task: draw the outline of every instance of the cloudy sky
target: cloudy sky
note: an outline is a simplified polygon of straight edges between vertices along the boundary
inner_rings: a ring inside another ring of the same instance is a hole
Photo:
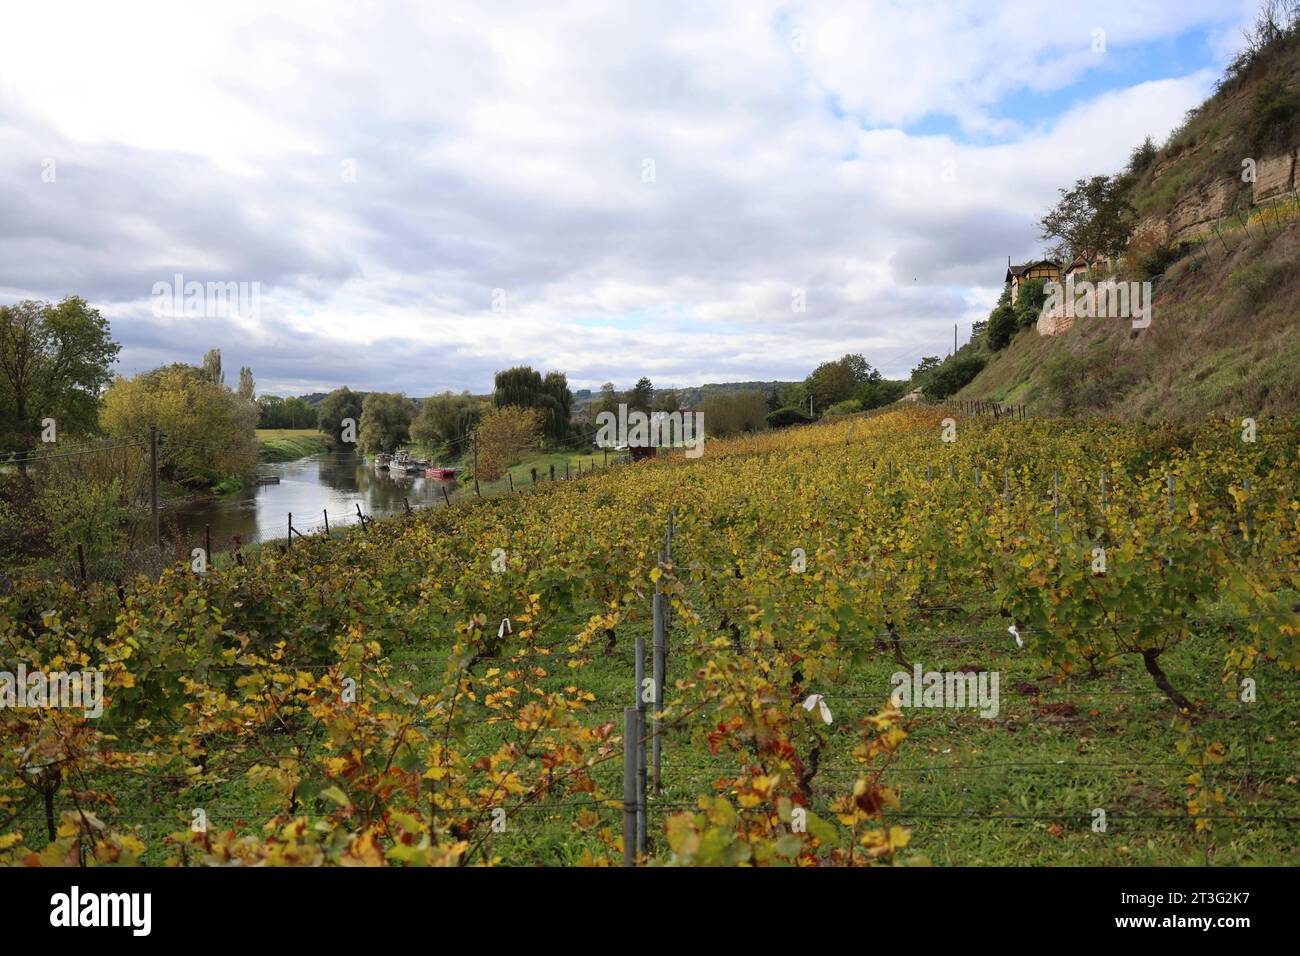
[[[1160,142],[1211,90],[1256,0],[1098,0],[1073,7],[1034,2],[552,2],[147,2],[5,3],[0,8],[0,302],[81,294],[111,319],[125,375],[221,347],[226,368],[251,365],[262,393],[294,394],[346,385],[424,395],[447,388],[488,391],[494,370],[521,363],[567,372],[574,388],[629,383],[646,373],[659,385],[801,377],[817,363],[857,350],[888,374],[905,374],[923,354],[944,354],[995,301],[1007,262],[1043,251],[1035,223],[1061,184],[1118,168],[1146,134]],[[182,281],[258,283],[258,296],[234,304],[195,299],[177,315],[153,293]]]

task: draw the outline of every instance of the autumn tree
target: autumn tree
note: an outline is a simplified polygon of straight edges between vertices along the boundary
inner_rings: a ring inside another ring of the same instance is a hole
[[[492,409],[483,415],[477,430],[477,471],[475,477],[482,481],[494,481],[503,476],[507,468],[518,461],[522,452],[538,443],[542,433],[542,410],[515,406],[504,406]]]
[[[119,376],[104,394],[101,424],[111,436],[123,438],[141,435],[151,427],[158,428],[161,436],[160,469],[167,478],[193,486],[208,486],[231,476],[249,476],[255,471],[257,460],[256,424],[258,415],[255,406],[240,399],[230,388],[213,382],[203,370],[186,364],[173,364],[129,378]]]

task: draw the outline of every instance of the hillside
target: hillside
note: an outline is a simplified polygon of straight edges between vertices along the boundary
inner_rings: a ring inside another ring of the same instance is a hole
[[[1209,415],[1290,415],[1300,410],[1300,346],[1294,336],[1300,314],[1294,269],[1300,238],[1295,173],[1297,147],[1300,143],[1300,29],[1294,27],[1231,67],[1214,95],[1194,111],[1127,188],[1135,222],[1126,252],[1109,275],[1123,281],[1152,280],[1154,301],[1151,325],[1142,330],[1118,318],[1079,319],[1066,333],[1043,337],[1032,327],[1020,330],[1007,348],[994,352],[978,341],[972,348],[983,353],[988,365],[957,396],[1024,403],[1038,413],[1133,415],[1192,420]]]
[[[1254,446],[1222,442],[1220,429],[1103,421],[963,419],[960,443],[939,443],[936,410],[915,408],[711,443],[703,460],[669,456],[370,522],[361,534],[314,534],[197,577],[186,564],[115,587],[25,577],[0,598],[0,638],[19,660],[79,660],[104,672],[104,712],[91,720],[74,709],[5,709],[7,747],[0,751],[0,865],[56,865],[86,852],[100,862],[194,865],[777,864],[1106,865],[1296,863],[1296,845],[1278,825],[1300,814],[1300,791],[1291,783],[1300,743],[1295,719],[1297,543],[1291,534],[1296,444],[1275,430]],[[656,694],[666,719],[635,731],[636,647],[662,633]],[[661,734],[642,766],[661,765],[662,792],[625,799],[641,742]],[[923,672],[972,688],[970,697],[895,696]],[[1261,688],[1246,721],[1231,691],[1245,673]],[[1187,787],[1202,753],[1215,755],[1212,785]],[[1097,540],[1111,548],[1107,572],[1086,574]],[[69,770],[33,780],[29,753]],[[624,806],[640,807],[640,853]],[[1173,720],[1179,706],[1198,712],[1196,727]],[[657,563],[672,512],[671,559]],[[473,573],[495,547],[500,570]],[[806,814],[807,830],[787,829],[795,806]],[[1249,508],[1252,540],[1239,536],[1243,504]],[[192,827],[191,807],[202,807],[211,826]],[[1112,827],[1103,839],[1094,827],[1100,807]],[[1174,506],[1166,510],[1166,476],[1175,477]],[[1224,476],[1251,479],[1248,495]],[[1104,466],[1109,497],[1095,493]]]

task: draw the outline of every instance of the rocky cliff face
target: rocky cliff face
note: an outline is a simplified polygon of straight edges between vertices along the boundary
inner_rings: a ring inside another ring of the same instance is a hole
[[[1196,238],[1211,230],[1217,221],[1229,215],[1245,216],[1255,207],[1289,199],[1295,196],[1297,153],[1292,151],[1262,158],[1255,163],[1255,183],[1244,182],[1240,176],[1224,177],[1184,194],[1166,216],[1147,216],[1139,221],[1133,232],[1134,241],[1144,243],[1175,243]],[[1156,170],[1153,182],[1157,185],[1168,167]]]

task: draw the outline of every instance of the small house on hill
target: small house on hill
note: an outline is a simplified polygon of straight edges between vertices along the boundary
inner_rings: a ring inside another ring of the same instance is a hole
[[[1061,281],[1061,270],[1058,264],[1050,260],[1042,260],[1034,261],[1020,265],[1012,265],[1009,257],[1008,262],[1008,268],[1005,281],[1011,285],[1011,301],[1014,306],[1016,301],[1019,287],[1022,283],[1035,279]]]

